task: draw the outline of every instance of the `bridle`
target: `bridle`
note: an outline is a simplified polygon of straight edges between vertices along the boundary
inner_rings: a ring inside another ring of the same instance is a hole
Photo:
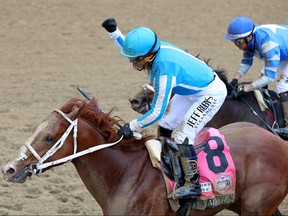
[[[36,164],[33,164],[28,167],[25,168],[25,172],[29,172],[33,174],[37,174],[42,172],[42,170],[48,167],[63,163],[82,156],[111,146],[118,144],[123,138],[123,136],[115,142],[98,145],[79,152],[77,152],[77,133],[78,119],[72,120],[64,113],[60,110],[55,110],[55,112],[59,113],[62,117],[66,119],[70,124],[66,130],[56,143],[41,157],[30,144],[25,143],[25,145],[28,149],[38,161]],[[57,160],[45,163],[46,160],[53,155],[62,147],[72,130],[73,130],[73,137],[74,147],[73,154]]]
[[[148,89],[153,92],[155,92],[155,89],[150,85],[146,83],[143,87],[143,90],[147,101],[147,105],[145,106],[147,106],[147,110],[150,110],[151,106],[151,102],[148,95]]]

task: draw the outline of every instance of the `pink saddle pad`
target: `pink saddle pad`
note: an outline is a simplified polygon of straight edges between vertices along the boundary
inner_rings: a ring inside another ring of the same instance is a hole
[[[198,161],[198,166],[200,177],[200,182],[202,191],[200,199],[204,200],[214,198],[215,196],[219,196],[235,194],[236,180],[236,171],[233,159],[232,159],[229,146],[228,146],[224,136],[216,129],[212,128],[204,132],[207,139],[207,131],[210,135],[206,144],[198,144],[195,148],[197,153]]]
[[[209,128],[208,130],[202,130],[197,136],[195,140],[194,148],[197,153],[198,169],[200,176],[199,182],[201,186],[201,196],[194,205],[193,208],[194,209],[202,210],[206,208],[214,208],[222,204],[228,204],[234,202],[235,195],[236,181],[236,171],[234,163],[230,153],[230,149],[226,142],[225,138],[218,130],[213,128]],[[168,190],[168,194],[172,192],[174,187],[174,182],[167,178],[163,172],[167,187],[171,187]],[[169,201],[171,205],[171,200],[169,200]]]

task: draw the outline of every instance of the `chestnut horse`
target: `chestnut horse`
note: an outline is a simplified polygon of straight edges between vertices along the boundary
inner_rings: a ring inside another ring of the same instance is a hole
[[[47,171],[52,167],[71,161],[75,167],[86,187],[101,207],[104,215],[177,215],[177,212],[172,211],[167,199],[166,188],[161,172],[152,166],[144,143],[152,137],[144,133],[141,141],[134,138],[124,140],[117,134],[117,125],[122,121],[120,117],[112,116],[112,111],[105,113],[99,107],[95,99],[85,100],[72,98],[59,109],[52,112],[36,129],[34,133],[20,149],[19,156],[2,167],[4,179],[10,182],[23,183],[29,176]],[[201,211],[192,210],[189,215],[213,215],[224,209],[228,209],[240,215],[271,215],[283,200],[288,192],[288,164],[286,160],[288,156],[288,143],[277,136],[254,124],[242,122],[230,124],[220,128],[220,132],[225,135],[236,168],[236,190],[234,203],[219,206]]]

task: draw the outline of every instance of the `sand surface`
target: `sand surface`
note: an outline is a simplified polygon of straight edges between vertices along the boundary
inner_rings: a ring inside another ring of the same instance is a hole
[[[0,110],[0,165],[4,164],[30,136],[33,128],[39,124],[46,115],[63,105],[69,98],[82,96],[76,91],[76,86],[80,85],[99,100],[104,110],[115,108],[115,113],[128,121],[138,116],[130,107],[128,100],[147,80],[145,74],[134,70],[128,60],[122,57],[101,26],[102,21],[109,17],[115,17],[123,33],[127,33],[131,29],[138,26],[147,26],[153,28],[161,39],[173,43],[195,55],[200,53],[203,58],[212,58],[211,66],[225,68],[231,80],[242,54],[232,43],[225,40],[223,36],[230,20],[236,16],[243,15],[249,16],[256,23],[288,23],[287,15],[288,7],[287,0],[244,0],[240,1],[226,0],[181,0],[177,1],[159,0],[134,1],[130,0],[0,0],[0,95],[1,99]],[[53,169],[23,184],[14,184],[6,182],[0,177],[0,215],[102,215],[101,210],[84,186],[71,163]],[[258,76],[262,62],[256,60],[254,68],[246,78],[250,81]],[[288,214],[288,205],[285,201],[280,208],[283,213]],[[149,128],[150,133],[155,133],[155,126]],[[227,210],[218,215],[228,215]]]

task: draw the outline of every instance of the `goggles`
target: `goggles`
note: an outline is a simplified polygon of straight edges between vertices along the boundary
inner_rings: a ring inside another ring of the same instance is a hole
[[[241,38],[233,41],[235,45],[241,45],[246,43],[246,38]]]
[[[155,58],[156,56],[156,52],[153,56],[149,55],[151,56],[142,56],[134,58],[131,58],[129,59],[130,61],[133,65],[134,69],[136,69],[140,71],[141,71],[149,65],[151,65],[151,64]],[[141,66],[140,68],[137,66]]]

